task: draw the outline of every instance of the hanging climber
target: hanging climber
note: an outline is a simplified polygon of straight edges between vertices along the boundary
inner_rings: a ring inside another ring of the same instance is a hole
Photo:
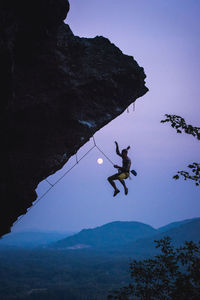
[[[120,191],[116,186],[114,180],[119,180],[122,185],[123,185],[125,194],[126,196],[128,193],[128,189],[125,183],[124,179],[127,179],[129,176],[131,161],[127,154],[128,154],[128,149],[129,151],[130,147],[129,145],[125,150],[124,148],[120,154],[118,143],[115,140],[116,148],[116,152],[122,159],[122,167],[118,166],[119,165],[114,165],[114,168],[118,169],[118,173],[115,174],[109,177],[108,178],[109,183],[111,184],[114,189],[114,193],[113,196],[115,197]]]

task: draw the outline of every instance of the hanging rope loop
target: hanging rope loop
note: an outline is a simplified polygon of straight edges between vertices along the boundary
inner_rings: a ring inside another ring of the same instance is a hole
[[[44,180],[50,185],[50,188],[36,200],[33,204],[29,209],[29,211],[38,204],[41,199],[45,197],[50,190],[66,176],[79,162],[83,159],[96,147],[113,166],[114,164],[111,160],[103,151],[98,145],[97,147],[96,141],[94,135],[92,137],[94,145],[79,159],[78,158],[77,151],[75,155],[76,159],[76,163],[68,170],[53,184],[47,179]],[[26,215],[21,215],[14,223],[13,225],[15,225]]]

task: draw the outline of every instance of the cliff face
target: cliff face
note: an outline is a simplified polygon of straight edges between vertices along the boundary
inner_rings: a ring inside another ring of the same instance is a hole
[[[81,38],[74,36],[68,25],[63,22],[69,10],[69,4],[67,0],[2,0],[0,4],[0,40],[1,110],[0,114],[1,130],[1,173],[0,192],[1,198],[0,235],[7,233],[18,216],[25,213],[37,196],[35,190],[39,182],[62,167],[67,161],[94,133],[120,114],[126,109],[128,105],[147,92],[144,81],[145,75],[143,70],[132,57],[124,55],[121,51],[106,38],[98,36],[93,39]]]

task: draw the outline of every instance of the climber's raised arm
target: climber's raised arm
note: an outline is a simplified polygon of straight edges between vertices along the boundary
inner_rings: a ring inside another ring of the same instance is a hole
[[[116,154],[120,156],[121,158],[122,156],[122,154],[120,153],[118,144],[115,140],[116,148]]]

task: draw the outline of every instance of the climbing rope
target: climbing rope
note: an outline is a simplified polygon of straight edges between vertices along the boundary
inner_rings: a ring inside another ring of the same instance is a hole
[[[53,187],[54,186],[51,182],[50,184],[50,180],[49,182],[46,178],[45,180],[46,182]]]
[[[96,145],[96,147],[104,156],[114,167],[114,164],[108,156]]]
[[[53,184],[48,180],[46,178],[45,180],[50,186],[50,188],[36,200],[28,210],[29,211],[38,204],[41,199],[45,197],[50,190],[59,182],[81,161],[84,158],[95,148],[97,148],[111,164],[114,166],[114,164],[112,161],[103,151],[96,143],[95,138],[93,135],[92,137],[94,145],[79,159],[78,158],[77,151],[75,155],[76,161],[76,163],[68,170]],[[26,214],[22,215],[12,224],[15,225],[25,216],[25,215]],[[133,102],[133,113],[135,110],[135,102]],[[129,113],[129,108],[127,108],[127,113]]]
[[[36,200],[28,210],[29,211],[38,204],[40,200],[46,196],[52,188],[64,178],[79,162],[83,159],[96,147],[113,166],[114,164],[111,160],[96,143],[95,137],[93,135],[92,137],[94,145],[79,159],[78,160],[77,151],[76,154],[76,163],[69,169],[56,181],[55,181],[53,185],[49,180],[45,179],[45,180],[50,186],[50,188]],[[26,214],[22,215],[12,224],[15,225],[21,221],[21,220],[25,215]]]

